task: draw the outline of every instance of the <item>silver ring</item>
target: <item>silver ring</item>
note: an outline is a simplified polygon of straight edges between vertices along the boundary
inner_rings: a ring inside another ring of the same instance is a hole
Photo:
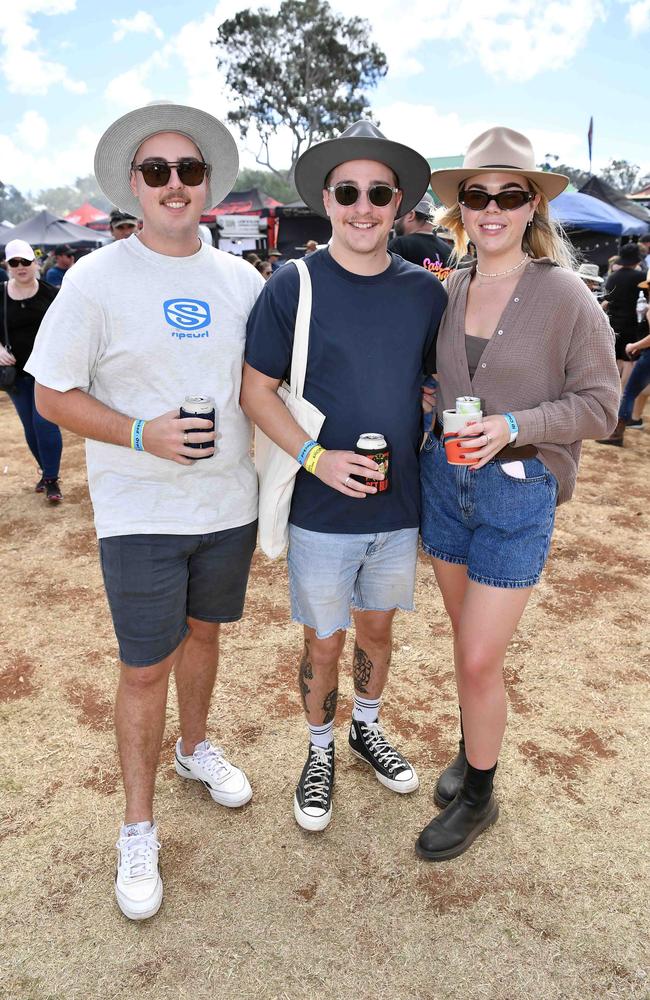
[[[347,476],[344,482],[344,486],[345,486],[349,488],[350,478],[350,476]]]
[[[490,435],[486,433],[486,443],[490,445],[491,439]]]
[[[187,431],[184,431],[183,436],[183,441],[184,445],[187,445]]]

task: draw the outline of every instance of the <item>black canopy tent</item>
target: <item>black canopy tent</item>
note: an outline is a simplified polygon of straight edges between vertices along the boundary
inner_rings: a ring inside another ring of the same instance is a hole
[[[29,219],[15,226],[7,237],[4,232],[0,238],[6,244],[11,239],[20,239],[25,241],[33,247],[39,247],[46,251],[60,244],[67,244],[78,247],[95,247],[100,246],[112,240],[110,235],[97,232],[86,227],[77,225],[57,216],[45,209]]]

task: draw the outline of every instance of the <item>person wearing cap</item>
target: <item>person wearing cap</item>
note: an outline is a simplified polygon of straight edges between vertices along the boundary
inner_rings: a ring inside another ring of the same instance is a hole
[[[286,264],[266,286],[249,319],[241,406],[273,441],[300,462],[290,512],[288,561],[292,616],[305,630],[298,680],[309,733],[307,757],[294,797],[294,817],[302,829],[322,831],[331,821],[335,763],[333,729],[338,697],[338,667],[352,616],[356,630],[353,658],[354,709],[348,737],[351,752],[368,764],[381,784],[396,793],[412,793],[420,784],[414,767],[392,744],[379,722],[380,703],[389,670],[393,618],[397,609],[412,610],[419,524],[418,464],[421,418],[418,406],[425,354],[432,348],[447,296],[434,275],[387,251],[388,236],[399,208],[408,211],[421,200],[429,180],[428,162],[412,148],[387,140],[371,122],[360,120],[337,137],[310,147],[296,163],[295,184],[306,205],[332,222],[331,242],[305,259],[312,289],[311,325],[304,395],[326,418],[317,443],[292,418],[276,391],[290,364],[299,292],[298,268]],[[381,489],[384,476],[376,462],[354,451],[361,433],[381,433],[390,445],[390,493]]]
[[[594,293],[599,295],[605,280],[600,275],[598,265],[589,263],[581,263],[576,272],[579,277],[583,280],[588,288]]]
[[[128,212],[124,212],[118,209],[113,209],[110,213],[109,219],[110,225],[110,233],[114,240],[126,239],[136,231],[138,226],[138,219]]]
[[[45,279],[47,283],[57,288],[61,286],[64,277],[67,271],[74,265],[75,261],[74,251],[68,244],[56,246],[53,251],[54,259],[54,265],[49,267],[45,274]]]
[[[287,262],[282,260],[282,252],[276,248],[268,250],[267,257],[271,264],[273,273]]]
[[[440,280],[444,280],[451,271],[447,266],[452,248],[434,233],[433,215],[435,210],[433,200],[429,194],[425,194],[418,204],[411,211],[396,219],[394,228],[397,235],[389,243],[389,249],[400,256],[433,272]]]
[[[549,202],[569,184],[563,175],[538,170],[531,143],[523,134],[497,126],[481,134],[470,145],[462,168],[433,171],[430,187],[447,209],[440,221],[455,236],[455,258],[464,255],[468,239],[476,245],[477,259],[470,267],[452,273],[446,283],[449,301],[429,370],[438,372],[437,418],[421,452],[422,544],[431,558],[453,632],[455,670],[461,714],[461,740],[458,755],[437,781],[435,800],[442,810],[421,832],[415,848],[423,859],[441,862],[461,855],[499,816],[492,786],[507,720],[503,668],[507,648],[548,556],[557,504],[569,500],[575,486],[582,440],[610,432],[616,421],[618,382],[612,333],[602,309],[574,270],[573,251],[549,216]],[[443,441],[441,420],[461,396],[480,397],[482,415],[471,419],[462,439]],[[458,457],[458,463],[449,463],[446,448]]]
[[[265,282],[253,267],[201,241],[197,226],[206,203],[217,204],[229,193],[237,177],[238,157],[235,141],[220,120],[196,108],[161,102],[131,111],[112,124],[98,142],[94,171],[103,193],[124,212],[143,217],[143,230],[83,258],[66,278],[54,308],[40,332],[27,368],[37,380],[37,404],[41,412],[86,438],[89,480],[105,585],[120,651],[120,673],[114,714],[127,808],[119,836],[115,891],[122,913],[135,920],[153,916],[163,900],[158,857],[160,842],[153,812],[154,783],[164,727],[169,673],[175,671],[181,731],[173,760],[178,776],[200,782],[219,805],[241,807],[253,795],[247,777],[207,737],[207,720],[217,667],[220,624],[241,618],[251,558],[256,542],[257,482],[249,451],[251,426],[238,405],[247,315]],[[179,406],[191,408],[209,396],[214,400],[216,424],[202,415],[180,417]]]
[[[62,437],[58,425],[42,417],[36,408],[34,378],[24,369],[43,319],[58,291],[39,278],[38,262],[33,249],[25,240],[13,239],[7,244],[5,252],[9,277],[0,294],[0,365],[16,365],[16,377],[9,395],[21,422],[27,444],[37,464],[40,476],[34,488],[36,493],[43,493],[49,502],[57,505],[63,498],[59,478],[62,450]]]

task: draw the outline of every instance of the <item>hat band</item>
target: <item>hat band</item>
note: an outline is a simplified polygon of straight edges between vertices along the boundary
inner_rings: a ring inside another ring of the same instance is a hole
[[[510,164],[486,164],[476,169],[495,169],[497,168],[511,170],[519,170],[536,169],[534,168],[521,167]]]

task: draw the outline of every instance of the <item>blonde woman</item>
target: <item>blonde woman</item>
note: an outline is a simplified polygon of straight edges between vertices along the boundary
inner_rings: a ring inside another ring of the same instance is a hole
[[[439,221],[454,235],[456,259],[464,255],[468,239],[476,246],[476,262],[452,274],[445,283],[450,300],[438,336],[437,359],[428,368],[438,373],[437,419],[421,453],[422,547],[430,554],[453,632],[455,668],[461,714],[461,742],[458,756],[439,778],[434,799],[443,809],[420,834],[416,850],[426,860],[444,861],[462,854],[482,831],[497,820],[498,810],[492,786],[506,723],[506,698],[502,671],[506,650],[547,558],[557,504],[569,499],[574,489],[582,439],[602,437],[615,427],[619,388],[612,333],[603,311],[574,270],[571,248],[549,217],[549,202],[569,183],[566,177],[538,170],[530,141],[520,134],[498,126],[472,141],[462,168],[433,172],[430,186],[448,209]],[[480,396],[483,416],[468,427],[457,453],[471,464],[448,463],[440,427],[444,409],[453,409],[458,396]]]

